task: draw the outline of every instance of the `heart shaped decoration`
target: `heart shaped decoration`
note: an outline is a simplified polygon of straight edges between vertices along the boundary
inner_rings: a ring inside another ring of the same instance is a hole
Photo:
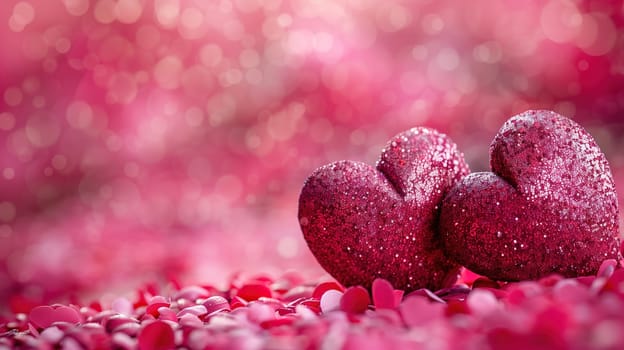
[[[80,314],[72,308],[67,306],[59,306],[55,308],[48,306],[37,306],[30,311],[29,316],[29,322],[40,328],[46,328],[52,325],[53,323],[58,322],[78,323],[82,321]]]
[[[456,261],[473,271],[493,279],[511,281],[538,278],[555,272],[568,277],[595,274],[604,259],[619,259],[618,207],[613,178],[606,158],[590,134],[572,120],[550,111],[529,111],[513,117],[504,124],[490,146],[490,163],[492,172],[472,173],[457,183],[444,199],[440,221],[440,233],[443,237],[447,254]]]
[[[450,187],[469,171],[462,154],[457,151],[457,147],[447,136],[426,128],[415,128],[395,136],[384,149],[376,169],[366,164],[352,161],[341,161],[319,168],[306,180],[299,199],[299,223],[309,247],[323,268],[345,286],[361,285],[369,289],[375,277],[386,279],[396,288],[409,291],[421,288],[439,289],[450,279],[452,284],[460,267],[445,256],[437,229],[441,201]]]

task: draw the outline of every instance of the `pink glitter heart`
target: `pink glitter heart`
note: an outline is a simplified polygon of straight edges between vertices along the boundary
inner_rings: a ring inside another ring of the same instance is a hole
[[[384,149],[376,169],[366,164],[352,161],[340,161],[317,169],[306,181],[299,198],[299,220],[305,238],[311,250],[323,268],[345,286],[361,285],[369,289],[375,278],[385,278],[396,288],[409,291],[424,287],[435,289],[442,287],[446,281],[455,277],[459,266],[445,257],[440,239],[436,230],[441,200],[451,186],[469,171],[462,155],[457,150],[456,146],[447,136],[426,128],[415,128],[395,136]]]
[[[463,179],[450,191],[443,204],[439,230],[444,237],[447,254],[461,264],[478,273],[497,280],[518,280],[538,278],[554,272],[571,277],[596,273],[604,259],[620,259],[618,232],[618,206],[614,183],[607,160],[589,133],[573,121],[550,111],[529,111],[512,118],[505,123],[490,146],[490,160],[492,172],[473,173]]]

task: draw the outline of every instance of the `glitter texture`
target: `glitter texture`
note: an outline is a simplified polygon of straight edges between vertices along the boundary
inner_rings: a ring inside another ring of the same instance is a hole
[[[618,206],[614,183],[607,160],[590,134],[573,121],[550,111],[529,111],[513,117],[505,123],[490,146],[490,161],[492,172],[473,173],[459,181],[449,192],[443,203],[440,224],[440,233],[444,240],[448,255],[471,270],[497,280],[520,280],[537,278],[552,273],[558,273],[568,277],[594,274],[604,259],[620,258],[618,231]]]
[[[361,285],[369,288],[376,277],[385,278],[398,288],[408,290],[426,287],[434,290],[453,280],[459,266],[449,261],[444,255],[441,242],[436,231],[441,200],[451,186],[469,171],[462,154],[457,151],[457,147],[447,136],[426,128],[415,128],[395,136],[384,149],[376,169],[366,164],[352,161],[340,161],[317,169],[306,181],[299,198],[299,220],[305,238],[311,250],[323,268],[346,286]]]

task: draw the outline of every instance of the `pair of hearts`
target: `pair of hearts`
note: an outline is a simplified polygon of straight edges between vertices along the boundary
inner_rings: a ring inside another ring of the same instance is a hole
[[[589,133],[570,119],[549,111],[529,111],[509,119],[498,132],[490,147],[491,172],[471,173],[456,145],[445,135],[428,128],[414,128],[395,136],[383,150],[376,168],[360,162],[340,161],[319,168],[306,180],[299,199],[299,223],[309,247],[323,268],[344,285],[362,285],[369,288],[374,278],[384,278],[396,287],[407,291],[423,288],[437,290],[455,282],[461,266],[495,280],[512,281],[537,278],[553,273],[571,277],[595,273],[604,259],[621,259],[618,232],[618,207],[613,178],[606,158]]]

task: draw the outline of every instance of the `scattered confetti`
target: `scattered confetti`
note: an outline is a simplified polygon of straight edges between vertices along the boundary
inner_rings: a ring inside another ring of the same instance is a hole
[[[451,349],[464,348],[497,349],[508,348],[615,349],[624,346],[624,338],[618,330],[624,325],[624,318],[620,311],[624,306],[624,289],[619,287],[623,270],[614,266],[614,260],[604,262],[600,275],[572,279],[553,274],[541,280],[494,284],[491,280],[487,288],[457,284],[453,288],[464,291],[459,298],[446,290],[428,291],[436,300],[419,293],[409,294],[394,304],[386,303],[380,308],[379,292],[373,292],[372,300],[368,291],[360,286],[348,288],[344,293],[332,288],[327,289],[320,298],[309,296],[290,301],[283,300],[292,290],[308,286],[319,288],[322,284],[293,285],[290,290],[276,289],[276,281],[268,281],[274,298],[261,298],[246,305],[234,308],[237,291],[258,282],[254,279],[240,280],[241,285],[233,284],[231,290],[213,290],[197,298],[171,285],[161,290],[152,288],[152,292],[138,290],[129,315],[122,314],[99,302],[35,307],[25,313],[12,313],[0,319],[0,348],[74,348],[168,349],[177,348],[200,349],[233,349],[303,348],[348,349],[357,346],[366,350],[388,345],[397,348],[432,348]],[[157,316],[148,312],[144,304],[147,299],[169,304],[160,308]],[[376,289],[394,290],[392,284],[380,279],[373,282]],[[217,310],[206,313],[208,304],[224,304]],[[321,303],[321,309],[309,306],[309,302]],[[329,294],[335,305],[328,308]],[[203,288],[196,285],[184,287],[199,290]],[[52,311],[64,311],[53,315]],[[43,324],[40,315],[45,315]]]

